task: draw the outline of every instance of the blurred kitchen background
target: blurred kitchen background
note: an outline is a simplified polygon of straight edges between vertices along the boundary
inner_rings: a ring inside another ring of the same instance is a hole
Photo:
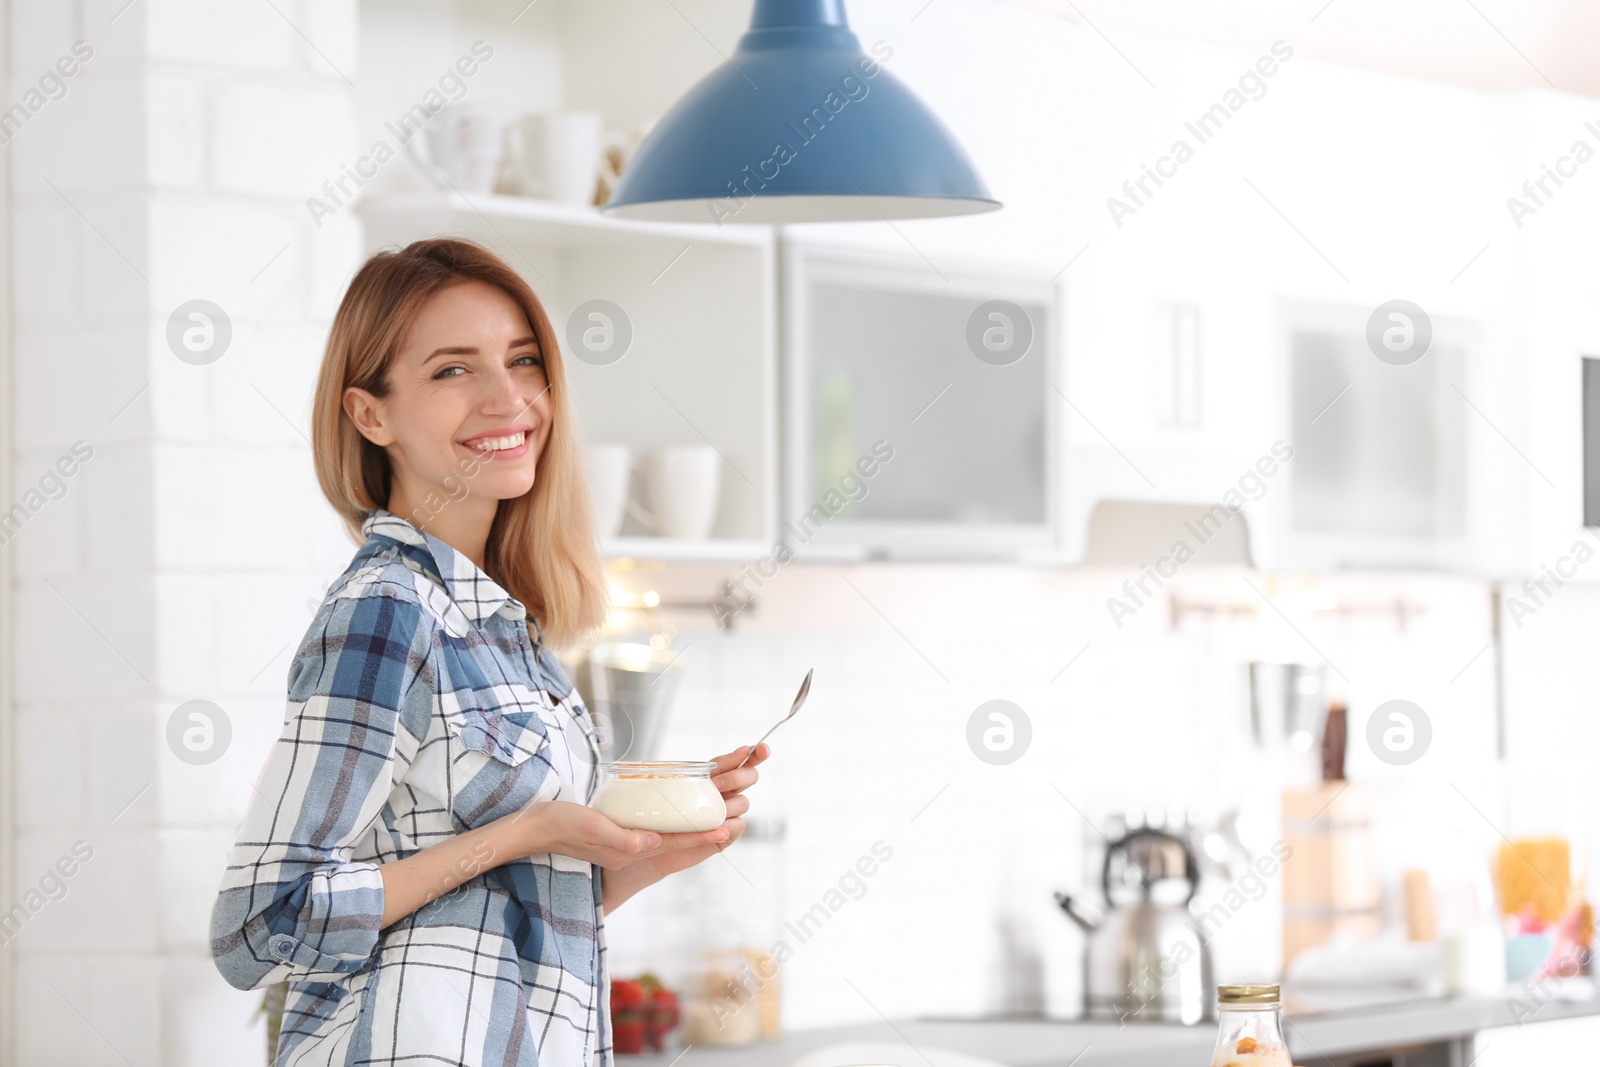
[[[743,0],[10,0],[7,9],[5,404],[4,880],[0,1062],[23,1064],[263,1063],[262,995],[228,989],[209,962],[206,923],[227,848],[280,719],[289,654],[352,549],[314,485],[307,431],[311,386],[342,286],[368,253],[443,232],[483,240],[525,273],[566,341],[617,609],[596,647],[571,650],[571,670],[635,756],[695,759],[754,740],[816,669],[807,710],[775,735],[745,840],[719,860],[636,898],[606,926],[614,975],[654,974],[681,996],[685,1039],[703,1046],[894,1018],[1200,1018],[1216,981],[1285,980],[1306,1007],[1468,995],[1580,1003],[1593,989],[1539,974],[1590,941],[1600,800],[1595,783],[1600,495],[1600,164],[1599,13],[1579,2],[1040,0],[852,0],[847,14],[863,46],[949,125],[1004,210],[961,218],[770,226],[626,221],[599,213],[643,134],[701,77],[727,63],[751,16]],[[1201,915],[1203,950],[1151,1005],[1112,947],[1137,910],[1181,942]],[[222,711],[204,759],[169,739],[177,709],[196,700]],[[1478,1062],[1528,1063],[1541,1028],[1512,1026]],[[717,991],[789,948],[752,994]],[[998,357],[981,339],[994,323],[1021,332]],[[872,100],[867,96],[824,105],[839,124]],[[1592,1051],[1596,1018],[1562,1033]]]

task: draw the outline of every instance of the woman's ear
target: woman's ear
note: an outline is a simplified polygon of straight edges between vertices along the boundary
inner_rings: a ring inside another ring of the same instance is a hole
[[[369,392],[357,387],[347,387],[342,398],[343,410],[366,439],[380,447],[386,447],[395,441],[395,436],[388,428],[384,421],[381,401]]]

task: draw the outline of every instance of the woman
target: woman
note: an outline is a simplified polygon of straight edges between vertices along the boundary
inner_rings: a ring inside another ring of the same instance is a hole
[[[361,547],[322,603],[290,668],[287,721],[255,789],[212,916],[213,959],[226,979],[241,990],[290,982],[276,1064],[606,1065],[612,1061],[603,917],[642,888],[706,859],[739,838],[765,744],[742,769],[748,746],[718,757],[715,775],[729,810],[723,826],[704,833],[662,834],[623,829],[591,808],[598,744],[592,719],[550,650],[600,625],[607,603],[557,338],[535,294],[502,260],[473,243],[436,239],[372,257],[355,276],[333,322],[314,402],[313,441],[319,485]]]

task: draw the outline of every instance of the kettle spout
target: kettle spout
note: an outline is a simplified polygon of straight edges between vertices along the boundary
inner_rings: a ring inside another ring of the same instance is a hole
[[[1094,933],[1098,927],[1100,923],[1098,918],[1092,918],[1084,914],[1080,906],[1070,895],[1058,892],[1053,895],[1057,903],[1068,916],[1087,933]]]

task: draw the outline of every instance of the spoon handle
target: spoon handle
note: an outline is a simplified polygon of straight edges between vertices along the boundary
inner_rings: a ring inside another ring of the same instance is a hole
[[[789,719],[785,718],[772,726],[768,731],[762,735],[754,745],[750,746],[750,750],[745,759],[747,762],[750,757],[754,755],[756,749],[780,726]],[[739,766],[744,766],[743,761]]]
[[[734,770],[745,766],[761,744],[768,737],[780,726],[795,716],[803,705],[808,695],[814,670],[808,670],[807,674],[800,687],[788,713],[772,725],[750,749],[746,756]]]
[[[761,744],[782,722],[788,720],[785,719],[776,724],[771,728],[752,746],[746,756],[734,769],[738,769],[744,767],[754,755]]]

